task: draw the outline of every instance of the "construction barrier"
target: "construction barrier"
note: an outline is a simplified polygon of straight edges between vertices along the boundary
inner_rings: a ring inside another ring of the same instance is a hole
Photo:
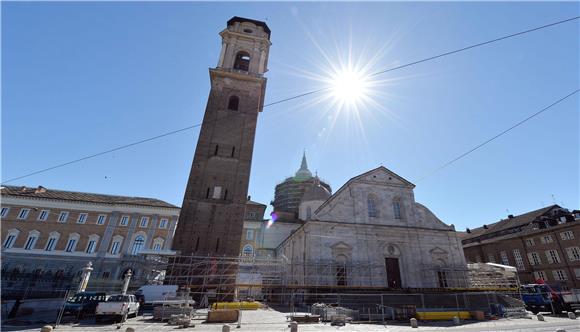
[[[258,302],[255,301],[251,302],[245,301],[241,301],[243,302],[217,302],[212,304],[211,309],[215,310],[216,309],[229,309],[250,310],[255,310],[259,309],[262,305]]]
[[[238,321],[239,314],[239,310],[226,310],[220,309],[222,310],[213,310],[208,312],[207,322],[210,323],[233,323]]]
[[[462,319],[471,319],[471,314],[467,311],[451,311],[449,312],[417,312],[416,315],[417,319],[424,320],[452,320],[456,316]]]

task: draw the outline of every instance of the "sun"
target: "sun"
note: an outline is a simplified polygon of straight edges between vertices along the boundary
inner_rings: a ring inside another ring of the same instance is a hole
[[[370,87],[371,83],[368,76],[364,74],[361,70],[357,70],[354,68],[347,68],[338,70],[332,73],[328,81],[331,94],[336,101],[342,104],[353,105],[359,104],[369,98]]]

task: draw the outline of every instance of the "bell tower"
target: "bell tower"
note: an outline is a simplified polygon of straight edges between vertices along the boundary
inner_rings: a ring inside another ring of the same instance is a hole
[[[234,16],[227,23],[227,27],[220,34],[222,38],[222,47],[217,67],[209,69],[211,87],[187,185],[172,248],[179,251],[184,255],[238,256],[239,252],[249,181],[258,113],[262,111],[266,85],[266,79],[263,75],[267,70],[268,54],[270,45],[270,30],[264,22]]]

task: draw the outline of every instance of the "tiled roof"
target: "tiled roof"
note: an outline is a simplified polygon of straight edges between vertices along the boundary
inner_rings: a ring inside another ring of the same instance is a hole
[[[559,208],[559,205],[552,205],[536,210],[532,211],[510,218],[504,219],[494,223],[487,225],[487,229],[484,227],[479,227],[471,230],[471,232],[466,234],[463,240],[471,239],[487,234],[497,233],[501,231],[513,228],[518,227],[524,226],[529,224],[537,218],[545,214],[549,211],[554,208]]]
[[[179,207],[157,199],[151,198],[138,197],[118,196],[101,194],[77,192],[49,189],[40,186],[36,188],[21,186],[3,186],[1,189],[1,196],[7,196],[26,197],[33,198],[59,200],[78,202],[84,202],[102,204],[118,204],[168,208],[179,208]]]
[[[251,200],[247,200],[246,204],[249,205],[255,205],[262,206],[266,206],[265,204],[259,203]]]

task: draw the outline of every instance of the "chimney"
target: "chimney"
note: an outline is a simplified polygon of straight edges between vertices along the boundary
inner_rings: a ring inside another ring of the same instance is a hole
[[[472,233],[471,232],[470,228],[466,228],[466,232],[468,233]]]
[[[510,214],[509,216],[508,214],[508,219],[510,219],[514,218],[514,215]]]
[[[488,229],[488,226],[484,224],[483,227],[484,229]]]
[[[248,202],[249,201],[251,200],[251,196],[249,194],[247,197]]]

